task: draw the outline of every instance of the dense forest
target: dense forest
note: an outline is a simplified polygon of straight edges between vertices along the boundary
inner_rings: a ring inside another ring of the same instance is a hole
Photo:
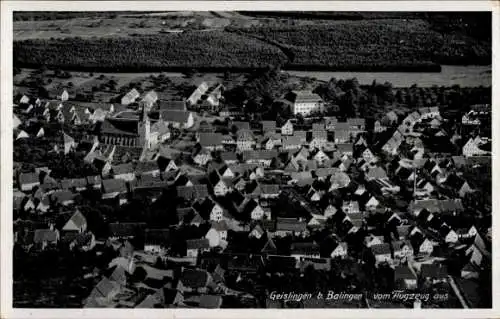
[[[265,22],[249,27],[228,26],[224,29],[189,31],[142,36],[125,35],[118,37],[105,37],[25,40],[14,42],[14,64],[19,67],[37,67],[41,65],[79,70],[133,71],[198,69],[207,71],[220,69],[245,70],[279,65],[291,70],[406,71],[440,71],[440,64],[461,65],[476,64],[491,65],[491,16],[486,13],[467,14],[463,13],[418,13],[398,14],[387,12],[375,16],[368,13],[292,12],[288,14],[274,13],[280,17],[270,18],[263,13]]]
[[[388,19],[386,20],[347,21],[335,21],[327,25],[307,25],[276,27],[263,27],[241,28],[236,31],[261,39],[267,40],[274,44],[284,46],[289,52],[290,61],[286,67],[293,68],[313,68],[319,66],[339,70],[357,70],[362,68],[366,70],[393,69],[428,68],[435,64],[491,64],[491,44],[486,41],[482,41],[461,32],[439,32],[430,24],[423,20],[404,20]]]
[[[137,37],[111,38],[72,38],[48,40],[30,40],[14,42],[14,63],[18,66],[38,66],[42,65],[72,69],[93,69],[119,71],[137,71],[185,68],[206,69],[215,69],[238,68],[244,69],[261,68],[270,65],[279,64],[286,60],[286,56],[277,48],[261,41],[222,31],[213,31],[209,32],[188,32],[177,34]]]

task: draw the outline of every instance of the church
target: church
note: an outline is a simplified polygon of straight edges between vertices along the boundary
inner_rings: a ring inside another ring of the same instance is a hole
[[[157,145],[170,137],[170,131],[167,124],[162,121],[156,121],[153,124],[147,112],[143,109],[139,114],[132,112],[127,112],[126,116],[122,113],[115,116],[106,118],[102,123],[100,129],[99,142],[103,144],[107,144],[128,147],[144,147],[148,149],[153,148]]]

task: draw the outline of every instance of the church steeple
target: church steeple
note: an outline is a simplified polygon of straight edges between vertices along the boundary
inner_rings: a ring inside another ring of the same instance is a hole
[[[148,115],[148,113],[145,107],[143,107],[140,113],[138,124],[138,132],[140,141],[140,145],[141,145],[149,149],[151,145],[150,138],[150,119]]]

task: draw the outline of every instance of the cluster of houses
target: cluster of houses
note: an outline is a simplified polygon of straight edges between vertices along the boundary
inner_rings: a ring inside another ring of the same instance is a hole
[[[115,248],[119,256],[111,261],[108,268],[93,276],[101,279],[84,302],[86,307],[190,307],[217,308],[223,306],[224,296],[242,294],[224,284],[224,272],[235,272],[242,276],[265,269],[276,272],[302,271],[310,264],[317,270],[328,270],[337,259],[370,262],[376,267],[387,265],[394,269],[394,282],[406,289],[417,289],[429,284],[447,283],[450,277],[444,264],[450,251],[460,254],[463,265],[460,275],[464,279],[478,278],[482,268],[491,262],[491,255],[477,225],[458,223],[466,208],[462,200],[469,194],[478,191],[460,172],[465,165],[488,165],[486,161],[477,164],[476,156],[485,157],[490,153],[480,152],[481,138],[472,139],[463,146],[463,155],[442,157],[430,154],[421,138],[421,127],[431,127],[438,131],[443,120],[438,107],[422,108],[405,115],[389,112],[369,130],[363,118],[338,119],[333,116],[299,124],[292,118],[285,122],[229,120],[224,123],[199,120],[195,111],[188,111],[187,106],[202,103],[218,106],[224,89],[219,85],[211,86],[204,82],[199,85],[187,101],[164,101],[153,90],[142,94],[134,89],[124,95],[119,105],[72,102],[63,94],[59,100],[44,102],[23,96],[19,102],[15,140],[31,137],[21,128],[28,125],[19,118],[31,120],[40,115],[42,121],[53,121],[73,125],[93,125],[85,140],[78,141],[64,132],[64,153],[72,152],[79,144],[88,144],[88,151],[82,160],[98,168],[100,175],[75,178],[54,179],[48,167],[40,167],[31,172],[19,172],[15,174],[14,210],[27,212],[44,222],[15,221],[15,242],[28,250],[64,246],[71,250],[94,251],[103,243]],[[145,223],[110,223],[108,238],[96,239],[77,205],[77,199],[87,189],[99,193],[102,201],[112,205],[126,205],[135,193],[148,189],[151,202],[158,200],[165,189],[174,190],[178,224],[166,229],[157,229]],[[294,114],[307,115],[323,106],[321,98],[310,92],[293,92]],[[187,226],[203,229],[200,236],[182,239],[186,250],[175,256],[171,253],[172,244],[177,241],[172,230]],[[331,232],[327,250],[324,243],[312,240],[311,233],[326,229]],[[288,253],[284,253],[275,243],[285,238],[292,238]],[[413,148],[409,156],[399,154],[402,143],[412,144]],[[131,240],[138,236],[144,239],[143,246],[133,247]],[[395,199],[403,200],[408,192],[411,199],[402,207],[395,204]],[[377,141],[377,135],[394,131],[387,141]],[[158,258],[174,267],[157,266]],[[300,215],[293,212],[293,205],[301,206]],[[137,279],[136,272],[140,268],[144,278]],[[57,212],[57,218],[42,219]],[[250,245],[254,250],[252,254],[245,253]],[[380,226],[390,234],[380,234]],[[219,264],[209,263],[218,257]]]

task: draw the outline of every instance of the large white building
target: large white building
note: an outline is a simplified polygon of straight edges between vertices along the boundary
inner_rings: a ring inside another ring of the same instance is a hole
[[[292,110],[293,114],[297,114],[308,115],[312,112],[318,110],[322,110],[324,103],[320,96],[316,94],[309,91],[293,91],[291,94],[293,106],[292,104]]]

